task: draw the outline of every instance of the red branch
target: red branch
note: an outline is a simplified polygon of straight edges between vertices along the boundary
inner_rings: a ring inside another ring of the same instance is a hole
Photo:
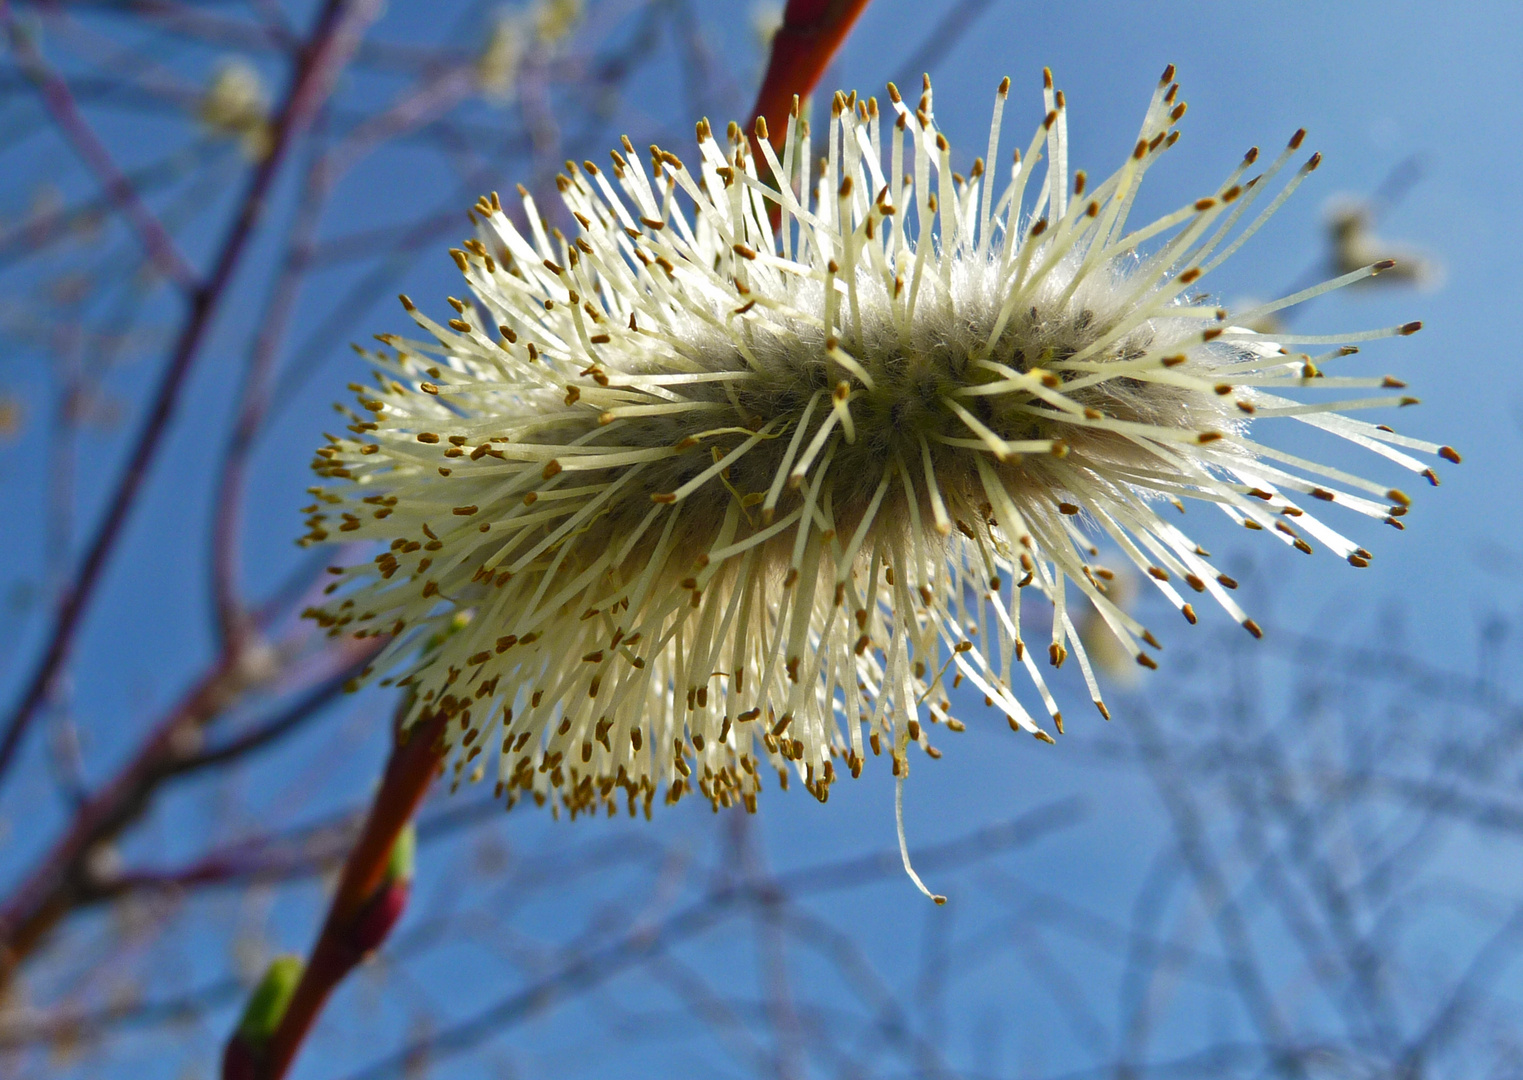
[[[788,0],[782,22],[773,40],[769,61],[752,115],[753,126],[756,117],[767,118],[769,142],[780,149],[786,133],[786,125],[794,96],[804,96],[811,92],[826,69],[857,18],[867,5],[868,0]]]
[[[395,745],[363,830],[347,860],[323,927],[295,992],[263,1056],[261,1080],[280,1080],[288,1071],[304,1039],[334,989],[375,942],[364,941],[366,916],[380,889],[393,846],[419,806],[442,760],[440,742],[448,718],[441,715],[422,719]]]
[[[266,200],[290,145],[309,125],[381,4],[379,0],[327,0],[306,47],[298,56],[288,92],[277,117],[270,152],[253,172],[236,216],[222,242],[211,272],[191,296],[189,309],[122,476],[87,550],[74,582],[62,595],[46,648],[0,738],[0,777],[9,770],[22,738],[69,653],[85,607],[119,537],[166,432],[193,363],[250,238],[265,209]]]

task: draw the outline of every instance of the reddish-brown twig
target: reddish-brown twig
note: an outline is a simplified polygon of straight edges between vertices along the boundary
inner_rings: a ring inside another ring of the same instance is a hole
[[[391,923],[377,927],[374,906],[385,898],[379,895],[392,849],[423,799],[441,761],[440,741],[447,718],[442,715],[424,718],[398,738],[363,830],[345,864],[327,916],[294,995],[262,1055],[262,1080],[278,1080],[285,1075],[332,990],[341,982],[365,954],[380,943]],[[381,915],[394,919],[397,912],[386,912]]]
[[[758,162],[765,166],[758,143],[757,127],[759,122],[765,122],[765,136],[775,149],[781,150],[786,139],[789,117],[795,101],[812,91],[868,0],[788,0],[781,23],[773,38],[769,60],[746,133]],[[775,231],[781,223],[781,207],[774,203],[768,208],[772,226]]]
[[[269,154],[254,170],[210,273],[191,296],[189,309],[121,477],[87,549],[73,585],[62,594],[46,646],[0,739],[0,778],[8,771],[27,728],[67,657],[82,615],[158,451],[195,358],[265,206],[267,196],[292,141],[307,128],[366,27],[379,10],[380,0],[328,0],[319,16],[306,48],[298,54],[290,85],[276,120]]]
[[[817,83],[857,18],[867,5],[868,0],[788,0],[782,22],[773,40],[769,61],[751,118],[766,117],[770,142],[780,148],[786,135],[786,124],[794,96],[807,95]]]

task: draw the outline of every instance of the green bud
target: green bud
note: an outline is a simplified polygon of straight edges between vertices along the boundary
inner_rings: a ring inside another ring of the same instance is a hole
[[[264,976],[250,997],[238,1026],[238,1037],[251,1048],[263,1047],[278,1027],[303,973],[304,965],[300,957],[288,954],[279,956],[272,960]]]
[[[416,845],[417,846],[415,825],[409,821],[398,835],[391,850],[385,874],[384,881],[390,883],[399,881],[410,882],[414,876]]]

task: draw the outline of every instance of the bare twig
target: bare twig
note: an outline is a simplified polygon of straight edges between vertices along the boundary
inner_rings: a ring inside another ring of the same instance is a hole
[[[189,309],[121,478],[87,549],[74,583],[61,600],[42,655],[0,737],[0,779],[9,770],[24,733],[68,655],[82,615],[159,449],[189,372],[254,229],[264,213],[266,198],[292,141],[306,129],[366,27],[379,9],[380,0],[328,0],[318,18],[308,46],[299,56],[285,101],[275,122],[270,151],[254,171],[210,273],[191,298]]]
[[[237,637],[248,629],[238,592],[241,513],[249,455],[269,412],[272,379],[280,345],[284,341],[301,283],[311,264],[316,227],[333,185],[362,155],[387,140],[437,118],[475,89],[470,72],[457,68],[430,79],[383,112],[363,123],[335,146],[316,156],[307,172],[300,203],[290,231],[286,254],[261,320],[239,392],[238,413],[224,454],[212,535],[213,593],[222,640],[229,647],[238,647]]]
[[[79,808],[66,832],[0,908],[0,984],[27,959],[58,921],[75,908],[95,901],[110,880],[101,877],[96,855],[144,812],[155,789],[167,779],[198,767],[205,726],[253,688],[269,681],[275,673],[271,651],[250,650],[216,664],[154,730],[119,773]],[[245,752],[268,742],[332,696],[343,683],[327,672],[319,672],[319,685],[268,724],[234,740],[234,746],[246,740]],[[330,658],[346,676],[373,656],[380,642],[348,642]],[[214,750],[212,760],[227,760]]]
[[[991,5],[994,0],[960,0],[946,12],[932,31],[917,48],[915,52],[900,68],[899,85],[910,87],[918,85],[919,76],[925,73],[953,47]]]
[[[1191,872],[1228,955],[1230,968],[1247,1014],[1273,1054],[1290,1044],[1289,1031],[1278,1003],[1268,987],[1251,940],[1247,923],[1207,842],[1200,813],[1189,793],[1175,783],[1170,769],[1168,752],[1155,722],[1144,708],[1132,709],[1132,725],[1160,797],[1174,827],[1181,856]],[[1294,1057],[1285,1057],[1282,1068],[1292,1075],[1302,1075],[1305,1071]]]
[[[410,1062],[423,1058],[435,1060],[467,1051],[543,1008],[556,998],[595,987],[636,965],[648,962],[721,923],[743,905],[764,901],[754,885],[743,880],[720,885],[698,900],[657,923],[637,925],[632,932],[601,949],[575,956],[560,969],[454,1025],[414,1041],[393,1054],[352,1075],[348,1080],[375,1080],[404,1074]],[[1041,806],[1016,819],[985,828],[914,854],[915,865],[936,868],[967,864],[1029,845],[1076,820],[1077,804],[1071,799]],[[780,874],[760,887],[792,898],[855,887],[903,872],[898,848]]]
[[[0,20],[8,32],[12,49],[23,69],[37,86],[47,109],[62,132],[99,181],[107,194],[137,233],[150,262],[158,271],[189,295],[197,290],[198,276],[161,223],[142,201],[134,187],[79,112],[67,83],[46,65],[29,34],[17,24],[8,0],[0,0]]]

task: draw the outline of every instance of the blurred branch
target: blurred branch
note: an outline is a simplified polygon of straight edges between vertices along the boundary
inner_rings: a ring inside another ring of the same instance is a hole
[[[363,817],[358,810],[333,820],[280,835],[258,837],[217,848],[186,865],[161,869],[134,869],[117,873],[102,881],[95,891],[98,900],[115,900],[134,893],[189,890],[209,886],[234,886],[257,882],[284,881],[320,873],[340,862],[354,842]]]
[[[912,88],[917,85],[917,79],[924,74],[953,47],[991,5],[994,0],[959,0],[943,16],[936,26],[901,68],[897,82],[898,86]]]
[[[465,68],[455,68],[432,78],[356,128],[334,146],[315,156],[307,172],[297,212],[289,231],[286,253],[259,326],[239,392],[237,417],[224,454],[211,539],[214,602],[224,646],[239,648],[238,637],[248,630],[238,588],[241,516],[248,459],[270,408],[272,379],[280,346],[285,339],[302,280],[311,263],[316,229],[328,196],[337,180],[366,153],[390,138],[434,120],[475,90],[474,74]]]
[[[260,835],[218,847],[184,865],[158,869],[145,868],[122,870],[101,881],[91,899],[112,900],[133,894],[289,881],[322,873],[342,862],[356,841],[365,819],[365,810],[357,808],[287,832]],[[422,817],[415,826],[420,843],[438,839],[503,814],[495,800],[480,800]],[[567,869],[556,861],[534,873],[521,868],[514,876],[515,886],[526,888],[541,884]],[[612,851],[603,855],[605,861],[636,857],[628,840],[621,840]]]
[[[760,885],[750,881],[723,883],[698,900],[657,923],[645,923],[606,947],[576,956],[559,969],[459,1023],[422,1038],[353,1075],[347,1080],[375,1080],[408,1074],[411,1063],[420,1060],[437,1060],[466,1052],[549,1005],[554,999],[598,986],[631,967],[657,959],[675,945],[698,936],[725,920],[739,906],[764,902],[770,892],[791,899],[865,885],[871,881],[902,874],[901,856],[897,848],[777,875]],[[1033,843],[1078,820],[1078,800],[1062,800],[1039,807],[1015,819],[974,831],[950,842],[913,853],[916,866],[945,869],[987,859]]]
[[[31,214],[19,221],[0,230],[0,269],[21,259],[33,256],[50,245],[58,244],[78,235],[81,227],[93,221],[112,205],[109,192],[83,199],[71,206],[62,205]],[[208,140],[193,145],[189,150],[179,149],[150,164],[123,172],[130,189],[140,194],[166,186],[181,178],[189,170],[213,159],[224,150]]]
[[[228,978],[167,999],[145,1002],[123,1002],[88,1012],[50,1014],[46,1016],[9,1019],[0,1024],[0,1048],[13,1049],[36,1043],[61,1044],[78,1037],[81,1032],[99,1033],[115,1029],[133,1029],[168,1023],[180,1023],[221,1007],[237,998],[244,990],[239,980]]]
[[[269,153],[255,169],[211,271],[194,294],[169,363],[153,395],[150,409],[132,450],[123,475],[88,548],[74,583],[59,603],[46,648],[0,738],[0,780],[9,771],[23,735],[66,658],[84,610],[154,460],[200,346],[265,207],[267,196],[292,141],[308,126],[357,43],[361,33],[378,12],[380,0],[327,0],[316,22],[309,44],[297,61],[289,90],[275,122]]]
[[[1434,1014],[1419,1036],[1402,1053],[1393,1075],[1401,1080],[1414,1080],[1428,1074],[1427,1062],[1436,1051],[1457,1037],[1460,1031],[1473,1020],[1475,1001],[1516,959],[1523,946],[1523,903],[1514,909],[1511,916],[1474,954],[1464,974],[1452,992]]]
[[[147,796],[167,764],[178,756],[181,748],[195,745],[201,725],[229,700],[236,699],[258,675],[255,670],[225,661],[214,667],[158,727],[118,776],[79,809],[65,835],[0,910],[0,939],[4,944],[0,984],[4,984],[58,920],[74,906],[79,896],[89,892],[90,856],[141,812]]]
[[[151,264],[188,295],[196,290],[198,277],[160,222],[141,200],[136,190],[79,112],[67,84],[45,63],[28,32],[17,23],[8,0],[0,0],[0,21],[6,28],[12,48],[22,69],[37,87],[46,108],[65,137],[95,175],[105,192],[136,232]]]
[[[153,792],[167,778],[194,766],[202,741],[204,726],[252,688],[267,682],[277,669],[266,650],[247,650],[234,657],[224,657],[156,728],[118,775],[81,806],[64,835],[0,909],[1,984],[8,980],[62,917],[74,908],[94,900],[103,880],[98,857],[112,840],[145,810]],[[341,684],[331,678],[275,722],[279,730],[255,729],[266,735],[250,744],[256,747],[292,725],[302,714],[300,707],[315,708]],[[381,642],[346,642],[340,671],[369,660]]]
[[[336,696],[359,675],[389,639],[381,639],[330,650],[324,654],[323,660],[332,673],[275,715],[225,741],[174,762],[168,775],[183,774],[240,759],[271,744],[308,719]]]
[[[264,17],[259,22],[227,16],[225,5],[182,3],[171,0],[61,0],[71,11],[100,12],[119,16],[130,22],[152,25],[166,34],[220,48],[254,52],[274,52],[288,56],[300,52],[308,43],[283,20]],[[415,74],[439,63],[442,50],[410,43],[368,40],[361,43],[354,54],[355,61],[363,66]],[[266,14],[274,5],[262,2],[254,5]],[[460,54],[452,58],[461,62],[467,58]]]
[[[1289,1045],[1289,1031],[1278,1004],[1267,984],[1243,914],[1210,847],[1198,809],[1185,785],[1178,783],[1167,746],[1156,722],[1144,707],[1130,710],[1131,724],[1155,788],[1169,816],[1183,860],[1194,876],[1202,901],[1220,936],[1239,995],[1250,1020],[1278,1060],[1277,1049]],[[1282,1059],[1281,1071],[1300,1077],[1305,1071],[1293,1056]]]

